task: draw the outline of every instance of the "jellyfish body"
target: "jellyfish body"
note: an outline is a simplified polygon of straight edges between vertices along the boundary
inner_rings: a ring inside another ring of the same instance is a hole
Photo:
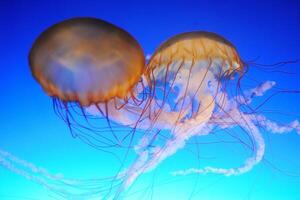
[[[115,97],[124,98],[130,91],[133,86],[138,82],[143,71],[145,62],[143,52],[137,41],[127,32],[109,23],[99,19],[89,18],[74,18],[59,23],[49,28],[40,35],[33,45],[30,52],[29,60],[33,76],[37,79],[47,93],[51,96],[56,97],[63,101],[70,102],[78,102],[82,105],[88,105],[108,101]]]
[[[214,33],[199,31],[197,32],[191,32],[180,34],[171,38],[162,44],[155,52],[151,58],[147,68],[147,75],[151,81],[153,92],[154,100],[159,107],[164,109],[166,101],[168,103],[171,110],[180,113],[176,121],[176,123],[185,118],[189,118],[193,116],[199,107],[201,95],[206,96],[202,93],[208,93],[208,89],[213,90],[212,78],[220,81],[225,78],[232,77],[235,72],[243,72],[244,66],[234,46],[228,41],[222,37]]]
[[[124,105],[129,103],[132,105],[140,104],[143,102],[138,102],[134,96],[135,85],[139,82],[145,66],[145,60],[142,48],[134,38],[128,33],[122,29],[114,25],[99,19],[93,18],[75,18],[66,20],[52,26],[43,32],[34,43],[30,51],[29,58],[29,62],[31,69],[33,75],[43,88],[47,94],[53,98],[53,106],[57,115],[65,121],[74,137],[78,137],[85,142],[92,146],[96,147],[113,146],[119,143],[117,136],[111,128],[111,124],[109,114],[110,109],[121,112]],[[94,104],[101,114],[101,119],[97,119],[95,123],[84,108]],[[104,136],[103,132],[111,132],[112,138]]]

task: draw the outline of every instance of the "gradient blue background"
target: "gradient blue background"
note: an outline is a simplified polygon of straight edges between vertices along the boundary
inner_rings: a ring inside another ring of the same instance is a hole
[[[90,16],[100,18],[116,24],[134,35],[143,47],[146,54],[151,54],[158,45],[169,37],[177,33],[195,30],[205,30],[219,33],[234,43],[245,61],[260,57],[257,62],[269,63],[300,58],[300,1],[228,1],[224,0],[216,1],[129,1],[87,1],[55,1],[32,1],[0,0],[0,111],[0,148],[10,152],[19,157],[43,167],[54,173],[59,172],[74,178],[104,177],[114,173],[118,166],[117,162],[109,155],[96,150],[71,137],[65,124],[54,115],[51,100],[32,77],[28,65],[27,54],[36,37],[45,29],[55,23],[68,18],[80,16]],[[196,158],[184,150],[162,163],[154,173],[146,174],[137,181],[135,188],[153,186],[152,200],[183,200],[188,199],[215,200],[300,200],[300,177],[289,176],[288,172],[300,174],[300,135],[292,132],[284,135],[263,134],[266,139],[266,156],[273,166],[263,162],[248,173],[237,177],[227,177],[212,175],[175,178],[169,175],[170,171],[199,165],[232,166],[243,162],[247,155],[239,145],[218,144],[198,145],[200,158]],[[48,191],[42,187],[8,171],[0,166],[0,199],[39,199],[43,200],[52,199]],[[300,63],[286,66],[287,71],[295,73],[291,75],[279,73],[264,73],[250,68],[249,76],[260,82],[266,80],[275,80],[280,88],[300,89]],[[278,115],[271,116],[282,123],[296,118],[300,119],[300,94],[279,95],[265,105],[265,109],[280,110],[293,115]],[[140,192],[125,199],[152,199],[149,190],[139,190]]]

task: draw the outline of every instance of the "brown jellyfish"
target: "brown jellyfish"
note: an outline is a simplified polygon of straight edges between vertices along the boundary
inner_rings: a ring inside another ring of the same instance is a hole
[[[109,106],[113,107],[112,109],[119,110],[132,99],[134,99],[133,104],[138,104],[134,95],[134,86],[140,81],[141,75],[144,71],[145,61],[143,50],[137,41],[126,31],[114,25],[102,20],[94,18],[73,18],[58,23],[45,30],[35,41],[29,53],[29,62],[32,73],[34,77],[40,84],[46,93],[53,98],[54,106],[56,112],[68,125],[71,129],[74,136],[79,135],[82,139],[91,144],[91,140],[99,140],[90,135],[83,133],[82,128],[89,130],[95,125],[90,124],[89,116],[84,110],[85,107],[95,105],[110,125],[108,113]],[[83,116],[84,120],[78,118],[78,116]],[[86,121],[86,125],[83,125],[81,121]],[[115,102],[110,104],[107,102]],[[93,134],[100,135],[95,132]]]
[[[196,31],[179,34],[171,38],[164,42],[156,49],[149,62],[145,74],[150,85],[154,102],[150,114],[155,122],[162,110],[167,107],[170,112],[169,120],[173,119],[173,123],[177,123],[183,121],[196,115],[200,107],[200,99],[205,97],[203,93],[214,89],[211,87],[223,87],[220,81],[215,85],[211,84],[214,80],[218,81],[227,80],[233,78],[236,73],[243,74],[245,65],[241,59],[236,49],[233,44],[221,36],[214,33],[203,31]],[[215,94],[213,96],[217,95],[215,88]]]
[[[129,93],[131,89],[139,80],[144,68],[144,55],[142,49],[136,40],[128,33],[122,29],[100,19],[88,18],[74,18],[59,23],[52,26],[42,33],[34,43],[30,51],[29,58],[30,67],[33,75],[42,86],[45,91],[51,96],[67,102],[72,101],[84,106],[108,101],[116,97],[123,98]]]

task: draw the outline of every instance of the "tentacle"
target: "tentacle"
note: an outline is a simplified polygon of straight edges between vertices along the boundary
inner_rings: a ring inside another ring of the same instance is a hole
[[[0,149],[0,165],[5,168],[30,180],[38,184],[43,186],[53,193],[58,197],[65,199],[98,199],[106,193],[107,193],[109,188],[107,186],[113,179],[113,177],[110,177],[98,179],[97,178],[91,179],[70,179],[64,178],[62,174],[53,174],[49,173],[46,169],[35,166],[34,164],[27,161],[19,158],[5,151]],[[115,182],[113,187],[116,188],[121,182]],[[120,180],[123,178],[121,174],[118,178]]]

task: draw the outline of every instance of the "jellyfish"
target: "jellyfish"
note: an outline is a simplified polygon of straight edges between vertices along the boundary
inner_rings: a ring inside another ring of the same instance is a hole
[[[163,161],[185,147],[186,143],[193,137],[207,135],[213,133],[216,128],[225,130],[230,134],[230,129],[238,128],[250,138],[251,144],[245,143],[242,139],[236,138],[254,153],[246,160],[243,164],[229,168],[221,168],[210,166],[200,169],[195,168],[180,169],[171,173],[175,176],[182,176],[190,174],[204,174],[211,173],[229,176],[242,174],[248,172],[263,159],[265,148],[264,139],[260,132],[260,128],[264,128],[274,133],[288,132],[295,130],[300,134],[300,126],[297,120],[285,125],[279,125],[249,107],[254,97],[261,96],[276,84],[272,81],[267,81],[247,91],[239,91],[239,85],[248,67],[242,60],[233,44],[221,36],[214,33],[203,31],[196,31],[179,34],[167,40],[158,47],[148,62],[144,77],[150,84],[149,88],[151,92],[149,103],[143,115],[146,120],[140,122],[139,128],[145,129],[145,134],[135,146],[137,158],[128,168],[121,172],[123,180],[121,185],[115,194],[115,199],[119,199],[123,191],[130,187],[139,176],[153,170]],[[165,141],[157,141],[161,130],[168,130],[169,134],[164,136]],[[230,94],[230,88],[231,81],[235,84],[236,93]]]
[[[230,41],[215,33],[204,31],[195,31],[178,34],[163,42],[150,57],[147,63],[141,46],[129,33],[114,25],[99,19],[91,18],[73,18],[51,26],[38,37],[30,50],[29,63],[33,76],[52,99],[54,111],[68,126],[72,135],[95,148],[110,153],[109,148],[126,149],[123,159],[116,155],[120,162],[120,169],[115,175],[101,179],[89,179],[83,180],[66,178],[62,175],[53,175],[46,170],[0,149],[0,164],[10,170],[42,185],[61,197],[68,199],[121,199],[126,197],[126,192],[139,177],[154,170],[164,161],[186,147],[189,141],[195,137],[203,137],[214,133],[216,129],[225,131],[253,153],[240,165],[227,168],[221,168],[217,166],[209,166],[202,168],[175,169],[169,173],[173,176],[185,176],[191,174],[206,174],[210,173],[228,176],[235,176],[248,172],[263,160],[266,146],[260,129],[279,134],[294,131],[300,133],[300,125],[297,119],[287,124],[279,124],[269,119],[251,106],[255,98],[262,96],[274,87],[276,82],[268,80],[252,88],[245,90],[239,87],[251,64],[243,61],[236,48]],[[127,158],[132,152],[135,158],[128,166]],[[244,141],[238,134],[245,134],[251,143]],[[234,133],[235,128],[239,128],[239,133]]]
[[[29,64],[34,77],[42,87],[47,94],[52,97],[54,110],[67,124],[70,129],[73,136],[79,138],[94,147],[109,147],[117,145],[121,145],[119,137],[112,128],[114,125],[110,123],[109,109],[121,112],[125,104],[131,104],[132,110],[128,105],[126,109],[134,112],[133,108],[142,104],[145,98],[136,98],[134,90],[136,89],[135,85],[140,81],[145,65],[145,60],[143,51],[140,45],[129,33],[114,25],[99,19],[93,18],[74,18],[60,22],[52,26],[45,31],[37,38],[32,47],[29,54]],[[108,125],[105,127],[101,126],[101,120],[97,118],[97,124],[93,124],[92,117],[87,114],[84,108],[95,104],[103,119]],[[114,134],[112,138],[105,137],[104,131],[109,131]],[[94,128],[99,125],[100,127]]]
[[[99,19],[86,17],[84,18],[73,18],[58,23],[45,30],[35,41],[29,53],[29,65],[33,76],[52,100],[55,113],[67,124],[73,137],[78,138],[92,147],[103,150],[109,147],[122,146],[121,136],[126,138],[124,126],[135,127],[143,113],[143,106],[147,104],[144,83],[140,81],[145,68],[145,57],[141,47],[134,37],[124,30],[108,22]],[[117,179],[114,177],[107,177],[103,179],[89,179],[83,180],[66,178],[60,174],[51,174],[47,170],[0,149],[0,164],[9,170],[41,185],[60,197],[67,199],[100,199],[99,193],[107,187],[107,181]],[[87,112],[86,108],[94,106],[100,114],[96,119]],[[111,113],[126,113],[117,117],[112,121]],[[130,128],[128,132],[133,134],[135,129]],[[118,129],[123,130],[123,136],[119,133]],[[132,119],[125,120],[132,114]],[[106,134],[108,131],[111,135]]]

